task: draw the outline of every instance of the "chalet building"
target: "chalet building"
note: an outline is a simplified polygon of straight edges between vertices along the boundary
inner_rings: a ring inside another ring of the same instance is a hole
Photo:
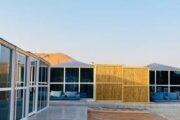
[[[89,64],[82,62],[62,53],[33,53],[25,51],[18,47],[1,38],[0,39],[0,120],[18,120],[25,119],[34,114],[46,109],[49,105],[49,101],[72,100],[78,100],[82,99],[96,101],[113,101],[137,103],[163,102],[180,101],[180,68],[160,64],[154,63],[146,66],[138,67],[131,67],[123,65],[99,64]]]

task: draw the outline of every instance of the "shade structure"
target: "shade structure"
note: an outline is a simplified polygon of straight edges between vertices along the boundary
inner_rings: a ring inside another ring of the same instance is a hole
[[[153,63],[148,65],[146,66],[148,66],[150,70],[154,70],[165,71],[180,71],[180,68],[167,65],[165,65],[157,63]]]

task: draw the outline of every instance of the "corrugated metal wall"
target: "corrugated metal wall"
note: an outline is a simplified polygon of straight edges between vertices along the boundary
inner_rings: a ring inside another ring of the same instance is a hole
[[[95,99],[98,100],[112,100],[127,102],[145,102],[143,103],[149,102],[149,69],[146,67],[141,68],[129,67],[124,67],[120,65],[104,65],[100,64],[102,65],[95,65]]]

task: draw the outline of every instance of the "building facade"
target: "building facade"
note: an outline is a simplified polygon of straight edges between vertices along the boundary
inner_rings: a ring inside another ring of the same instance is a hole
[[[93,99],[94,92],[93,94],[94,88],[94,70],[93,65],[83,63],[78,61],[73,60],[71,61],[60,64],[52,65],[51,68],[50,87],[51,96],[51,100],[69,100],[85,98]],[[60,96],[55,96],[58,94]],[[66,96],[65,96],[66,94],[70,94]],[[54,96],[53,94],[54,92]]]
[[[149,65],[150,71],[150,91],[151,97],[150,95],[151,101],[170,101],[180,101],[180,68],[178,68],[170,66],[154,63]]]
[[[51,65],[50,89],[50,100],[72,100],[87,99],[91,99],[95,101],[109,101],[130,102],[141,102],[148,103],[149,101],[149,68],[147,67],[128,67],[120,65],[109,65],[105,64],[91,65],[83,63],[78,61],[72,60],[71,62],[67,62],[54,65]]]
[[[71,100],[90,99],[96,101],[113,101],[139,103],[159,102],[166,101],[180,101],[180,68],[173,67],[159,64],[151,64],[144,67],[129,67],[121,65],[95,64],[97,65],[83,63],[63,54],[53,54],[53,56],[42,54],[38,56],[32,53],[23,50],[0,38],[0,120],[22,120],[45,109],[49,106],[49,100]],[[55,64],[51,64],[52,61]]]
[[[27,52],[4,40],[0,38],[0,120],[17,120],[24,119],[48,107],[48,102],[49,98],[48,94],[49,88],[49,63],[35,55],[29,52]]]

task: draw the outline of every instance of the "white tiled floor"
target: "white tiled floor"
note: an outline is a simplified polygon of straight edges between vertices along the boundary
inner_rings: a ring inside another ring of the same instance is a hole
[[[51,103],[49,108],[41,112],[40,113],[29,118],[28,120],[87,120],[87,107],[95,107],[102,108],[100,107],[107,108],[111,108],[116,109],[116,108],[120,109],[120,108],[124,109],[125,108],[134,110],[135,109],[148,111],[161,116],[168,119],[169,120],[180,120],[180,104],[179,102],[171,103],[159,103],[141,104],[129,104],[123,103],[105,102],[89,102],[75,101],[77,102],[71,101],[64,101],[60,102],[57,102]]]
[[[28,120],[87,120],[87,107],[78,107],[74,106],[70,107],[66,106],[68,107],[50,107],[47,109],[43,111],[36,115],[30,117]]]

